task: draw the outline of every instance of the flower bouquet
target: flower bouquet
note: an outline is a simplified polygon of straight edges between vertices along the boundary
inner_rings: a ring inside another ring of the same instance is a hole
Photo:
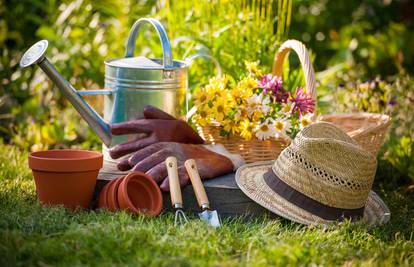
[[[208,143],[222,143],[230,152],[241,154],[247,163],[259,161],[274,160],[289,143],[299,130],[315,119],[316,104],[316,88],[315,75],[308,51],[302,43],[296,40],[287,40],[280,47],[276,54],[271,74],[263,75],[263,72],[256,63],[246,63],[247,74],[238,81],[227,76],[217,79],[212,79],[206,87],[200,89],[194,96],[194,101],[197,111],[193,118],[200,134]],[[390,117],[384,114],[366,113],[350,113],[348,114],[334,114],[319,116],[320,120],[332,123],[341,128],[365,149],[376,156],[391,125]],[[283,63],[290,50],[294,51],[299,58],[306,83],[306,90],[301,87],[289,90],[282,84]]]
[[[219,78],[212,78],[207,86],[198,89],[194,95],[194,104],[197,110],[192,119],[197,126],[200,133],[207,142],[214,143],[222,143],[229,150],[234,153],[241,153],[247,162],[272,159],[286,146],[298,131],[310,123],[315,111],[315,99],[301,87],[296,88],[293,90],[285,87],[280,76],[269,74],[264,74],[256,62],[246,62],[246,75],[237,80],[227,76]]]

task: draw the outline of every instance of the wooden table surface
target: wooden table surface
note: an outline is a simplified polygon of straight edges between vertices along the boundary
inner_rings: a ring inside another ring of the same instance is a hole
[[[226,175],[212,179],[203,181],[210,203],[212,208],[217,210],[222,218],[229,217],[244,216],[250,218],[265,215],[272,217],[276,216],[247,197],[238,187],[235,180],[235,173],[231,173]],[[126,175],[129,172],[121,172],[116,169],[116,163],[105,162],[103,167],[99,173],[98,180],[94,196],[95,200],[104,185],[114,178]],[[185,212],[194,213],[199,211],[198,205],[191,185],[187,185],[182,191]],[[163,211],[171,211],[171,203],[169,193],[163,192]]]

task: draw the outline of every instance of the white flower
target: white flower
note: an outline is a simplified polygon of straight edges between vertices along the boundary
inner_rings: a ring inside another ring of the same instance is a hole
[[[262,113],[267,114],[270,112],[270,98],[269,96],[265,96],[263,97],[262,95],[261,108]]]
[[[287,135],[287,133],[286,132],[290,130],[291,126],[291,124],[290,120],[284,119],[280,119],[280,118],[275,120],[273,125],[274,125],[276,132],[275,137],[277,138],[282,137],[286,137]]]
[[[302,115],[300,116],[299,121],[299,127],[301,130],[312,123],[312,118],[314,115],[313,113],[309,113],[307,114],[302,116]]]
[[[263,96],[263,94],[253,94],[252,96],[247,99],[247,109],[250,116],[255,112],[258,111],[264,113],[262,114],[266,114],[270,112],[270,105],[269,105],[271,101],[269,96]]]
[[[276,134],[276,131],[274,126],[273,121],[269,120],[266,121],[256,127],[256,137],[260,140],[264,140],[268,139]]]
[[[285,116],[287,117],[291,117],[293,109],[294,109],[295,104],[293,102],[289,101],[288,102],[283,104],[281,109],[281,113]]]
[[[254,94],[248,98],[247,101],[247,110],[250,116],[251,115],[256,111],[260,111],[261,109],[260,105],[261,105],[262,96],[260,95]]]

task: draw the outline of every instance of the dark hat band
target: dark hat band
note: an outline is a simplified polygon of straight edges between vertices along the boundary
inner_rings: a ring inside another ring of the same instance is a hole
[[[365,206],[355,209],[344,209],[333,207],[328,206],[313,199],[303,194],[290,186],[283,181],[273,172],[272,168],[270,168],[269,171],[264,174],[264,180],[269,187],[276,193],[282,197],[286,200],[302,209],[323,219],[328,220],[335,221],[333,220],[342,221],[345,219],[349,219],[352,221],[356,221],[362,218],[364,213]]]

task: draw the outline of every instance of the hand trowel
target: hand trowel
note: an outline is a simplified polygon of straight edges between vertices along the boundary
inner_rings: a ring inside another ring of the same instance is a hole
[[[210,204],[203,184],[200,177],[195,161],[192,159],[190,159],[185,161],[184,165],[189,175],[198,203],[202,210],[199,214],[199,218],[215,228],[220,227],[221,224],[219,215],[217,211],[210,208]]]

